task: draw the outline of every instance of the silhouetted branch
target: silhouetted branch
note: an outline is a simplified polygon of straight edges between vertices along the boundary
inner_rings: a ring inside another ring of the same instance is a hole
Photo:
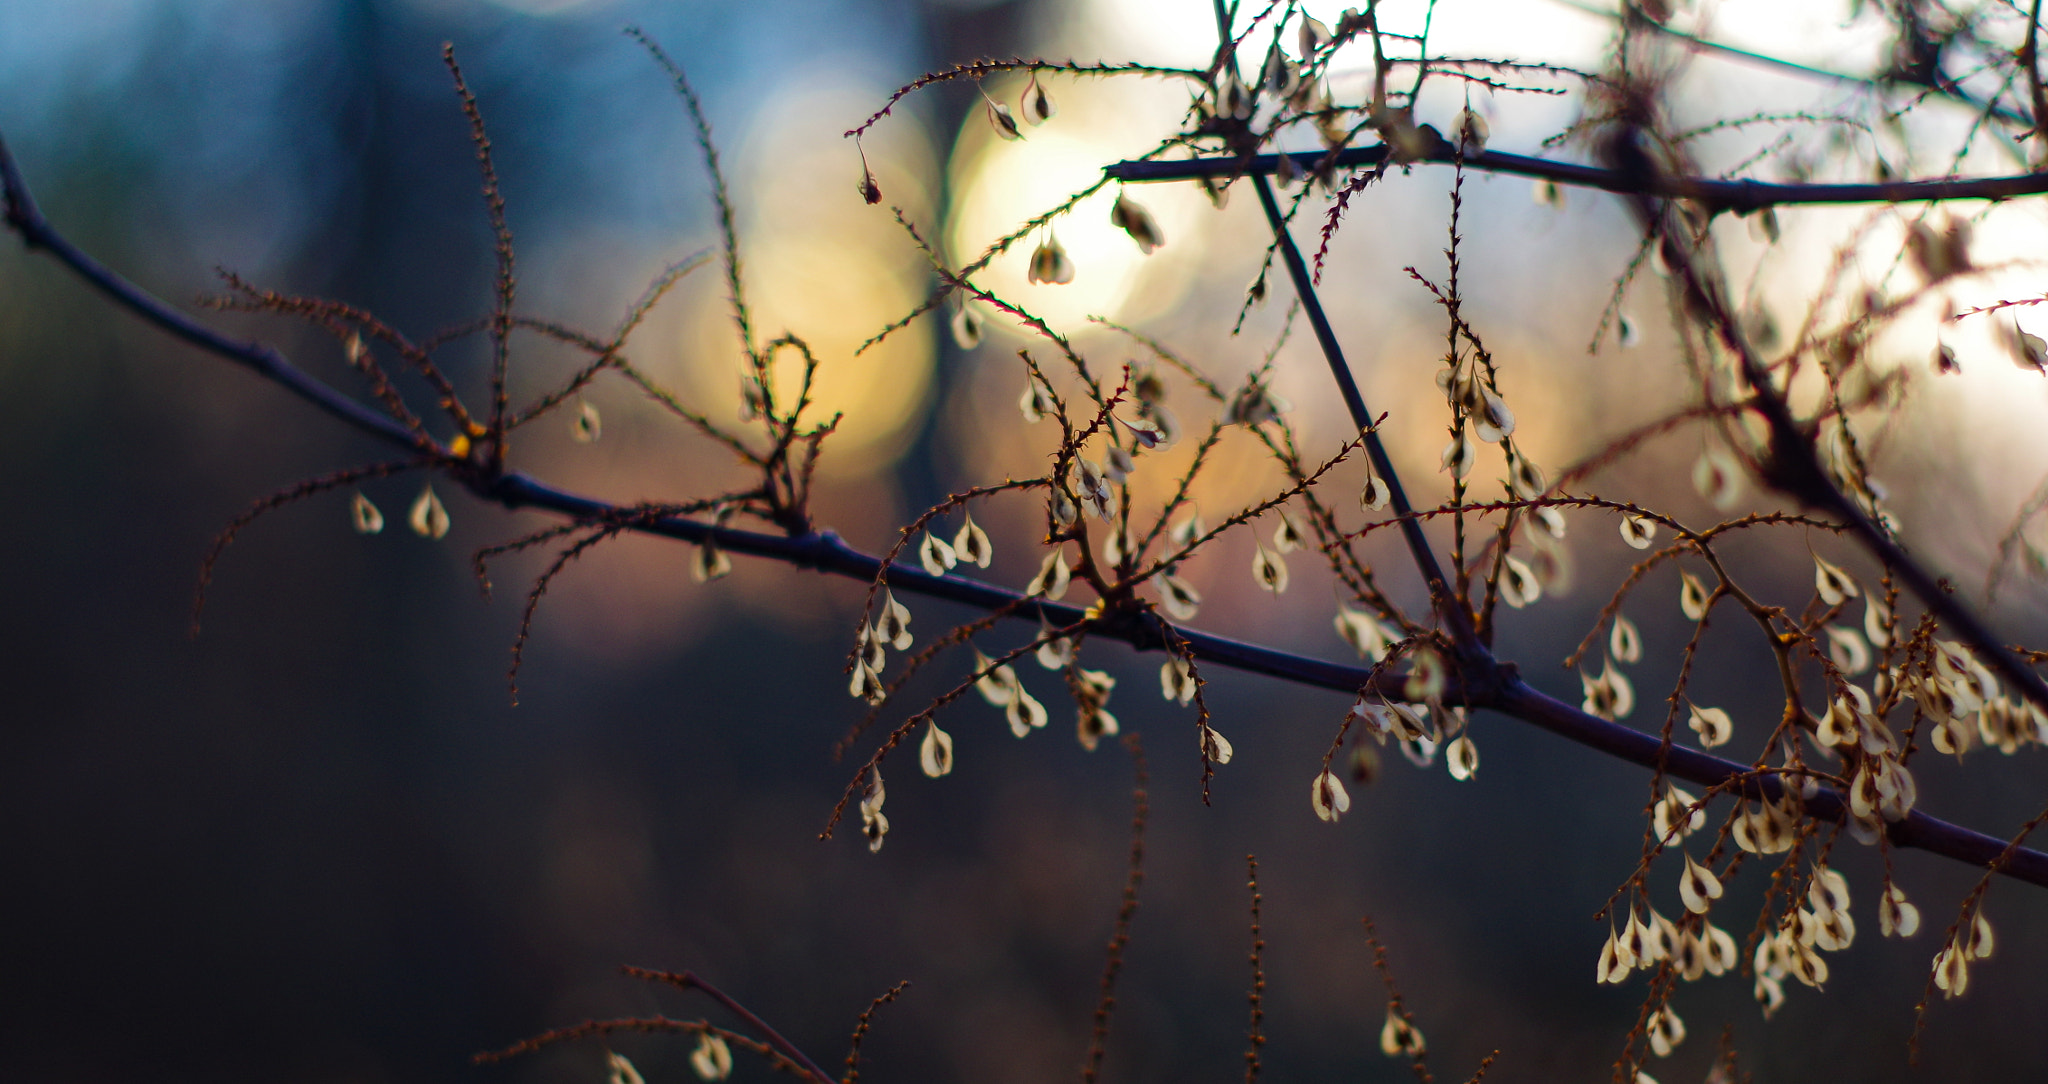
[[[1609,168],[1496,151],[1473,152],[1468,149],[1461,158],[1466,169],[1544,179],[1563,184],[1627,194],[1696,200],[1713,210],[1747,212],[1778,205],[1935,202],[1974,199],[1997,200],[2048,192],[2048,172],[1991,177],[1832,184],[1786,184],[1747,180],[1724,180],[1663,174],[1646,177]],[[1280,171],[1280,154],[1211,156],[1169,161],[1125,161],[1104,167],[1108,178],[1128,183],[1271,175]],[[1460,159],[1458,149],[1442,137],[1406,156],[1394,159],[1387,144],[1349,148],[1333,155],[1322,151],[1288,153],[1296,173],[1310,174],[1328,162],[1340,169],[1382,165],[1451,164]]]
[[[426,453],[429,463],[478,496],[506,507],[542,509],[590,524],[617,519],[625,507],[556,488],[516,470],[494,473],[441,447],[304,372],[267,344],[234,340],[193,320],[90,258],[58,234],[37,211],[18,169],[0,140],[0,181],[5,183],[5,220],[31,248],[48,251],[115,302],[173,336],[254,371],[328,413],[405,451]],[[1773,777],[1756,777],[1748,766],[1686,748],[1665,746],[1658,738],[1574,708],[1526,685],[1509,662],[1456,674],[1445,700],[1496,711],[1627,762],[1654,769],[1662,762],[1669,775],[1710,787],[1747,774],[1739,789],[1745,795],[1776,797],[1780,787]],[[764,558],[870,583],[884,570],[881,559],[857,550],[827,529],[780,535],[718,526],[679,515],[633,521],[630,530]],[[1372,671],[1176,626],[1173,633],[1195,659],[1310,687],[1398,698],[1405,674],[1372,675]],[[917,567],[893,563],[886,569],[891,589],[990,610],[1009,607],[1014,618],[1069,627],[1089,617],[1082,608],[1024,596],[1020,592],[961,575],[934,576]],[[1916,812],[1888,827],[1892,842],[1983,867],[2007,852],[2008,842]],[[1093,618],[1091,635],[1125,642],[1141,650],[1159,650],[1166,642],[1163,621],[1148,610],[1130,609]],[[2014,850],[2002,873],[2048,888],[2048,854],[2025,848]],[[1807,809],[1825,820],[1846,816],[1842,796],[1823,789],[1805,800]],[[1988,652],[2002,663],[2003,651]]]

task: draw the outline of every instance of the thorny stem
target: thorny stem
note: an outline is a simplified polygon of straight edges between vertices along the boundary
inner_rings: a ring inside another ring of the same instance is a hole
[[[721,990],[689,971],[671,973],[628,966],[622,969],[627,974],[639,978],[666,983],[684,991],[699,990],[736,1016],[774,1047],[802,1067],[821,1084],[837,1084],[834,1078],[815,1063],[799,1048],[783,1037],[758,1016]]]

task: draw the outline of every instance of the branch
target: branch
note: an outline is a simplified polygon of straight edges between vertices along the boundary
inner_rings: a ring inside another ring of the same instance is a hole
[[[13,162],[0,140],[0,183],[4,183],[5,220],[32,248],[49,251],[118,304],[173,335],[263,376],[329,413],[402,449],[433,453],[450,478],[479,496],[513,509],[538,507],[580,522],[597,522],[623,507],[555,488],[520,472],[487,473],[291,365],[274,347],[231,339],[201,325],[86,256],[56,233],[38,213]],[[1625,761],[1709,787],[1749,775],[1737,790],[1775,798],[1776,780],[1755,777],[1747,766],[1682,747],[1665,745],[1656,737],[1579,710],[1528,687],[1508,663],[1466,674],[1464,687],[1445,694],[1475,708],[1489,708]],[[1091,617],[1082,608],[1053,602],[959,575],[934,576],[915,566],[892,564],[886,568],[891,589],[991,610],[1009,608],[1012,618],[1063,627],[1091,619],[1091,635],[1122,641],[1144,651],[1165,646],[1167,624],[1146,609]],[[854,549],[829,530],[780,535],[733,529],[675,516],[634,522],[630,529],[808,568],[869,583],[885,569],[881,559]],[[1352,695],[1368,690],[1398,698],[1406,675],[1383,674],[1176,626],[1172,634],[1196,660]],[[2008,851],[2008,842],[1916,812],[1889,827],[1891,841],[1981,867]],[[2048,854],[2018,847],[2000,872],[2048,888]],[[1805,802],[1817,815],[1841,817],[1842,796],[1824,789]]]
[[[1880,183],[1786,184],[1747,180],[1722,180],[1660,173],[1647,177],[1614,169],[1496,151],[1468,152],[1461,157],[1466,169],[1552,180],[1557,183],[1634,195],[1697,200],[1712,209],[1744,213],[1775,205],[1936,202],[1969,199],[1999,200],[2048,192],[2048,172],[1977,178],[1912,180]],[[1279,171],[1280,154],[1211,156],[1169,161],[1124,161],[1104,168],[1109,179],[1130,183],[1241,176],[1263,177]],[[1329,163],[1343,169],[1379,165],[1452,164],[1460,160],[1459,149],[1440,137],[1436,142],[1411,154],[1392,159],[1386,144],[1349,148],[1333,155],[1321,151],[1287,153],[1297,173],[1310,174]]]
[[[1292,238],[1266,176],[1255,173],[1252,180],[1297,293],[1351,417],[1362,436],[1375,473],[1388,488],[1394,512],[1401,520],[1404,540],[1427,585],[1432,601],[1462,648],[1477,648],[1478,638],[1463,603],[1454,596],[1418,520],[1412,519],[1412,508],[1361,395],[1318,298],[1308,268]]]

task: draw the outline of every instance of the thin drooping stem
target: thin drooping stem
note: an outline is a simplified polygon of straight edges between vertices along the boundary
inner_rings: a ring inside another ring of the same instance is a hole
[[[836,1084],[835,1079],[816,1064],[798,1047],[785,1038],[758,1016],[721,990],[690,971],[672,973],[628,966],[622,969],[628,975],[674,986],[679,989],[701,991],[737,1017],[778,1051],[798,1064],[820,1084]]]

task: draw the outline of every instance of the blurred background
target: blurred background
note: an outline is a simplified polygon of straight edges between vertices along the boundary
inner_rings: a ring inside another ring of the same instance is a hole
[[[978,701],[947,712],[960,766],[936,783],[891,760],[888,846],[816,837],[852,770],[827,752],[859,714],[840,673],[861,586],[742,558],[728,579],[695,585],[684,547],[629,538],[591,553],[556,583],[540,613],[515,709],[505,691],[506,656],[538,557],[495,566],[496,597],[480,600],[468,554],[548,522],[480,505],[444,486],[455,529],[437,544],[402,529],[417,477],[366,484],[392,529],[359,537],[337,493],[262,518],[221,562],[201,637],[185,635],[199,561],[215,531],[264,492],[385,454],[254,378],[144,328],[8,237],[0,246],[0,536],[0,819],[0,1077],[10,1080],[593,1081],[605,1071],[595,1043],[477,1068],[469,1056],[587,1016],[716,1011],[617,974],[619,964],[698,970],[833,1067],[859,1010],[898,979],[914,982],[865,1043],[870,1080],[1047,1081],[1078,1070],[1129,848],[1131,761],[1120,749],[1080,750],[1048,673],[1025,672],[1055,721],[1023,743]],[[705,101],[734,193],[757,326],[805,334],[826,360],[820,405],[848,416],[822,461],[818,518],[871,551],[942,493],[1041,464],[1048,437],[1017,422],[1024,334],[994,318],[973,352],[927,317],[857,359],[851,349],[926,295],[926,264],[883,209],[863,206],[848,130],[919,73],[985,54],[1204,64],[1214,29],[1205,4],[1107,0],[726,4],[682,0],[0,0],[0,128],[55,225],[114,267],[182,306],[218,291],[215,267],[281,291],[351,300],[419,338],[489,311],[492,258],[465,123],[437,54],[452,40],[489,122],[520,257],[520,308],[605,334],[661,266],[716,242],[708,188],[681,104],[623,26],[640,25],[687,69]],[[1243,856],[1261,857],[1271,1079],[1401,1078],[1376,1048],[1384,1003],[1357,920],[1374,914],[1441,1078],[1460,1079],[1498,1048],[1490,1080],[1599,1079],[1642,994],[1591,981],[1605,930],[1588,919],[1635,865],[1646,775],[1495,717],[1474,724],[1484,766],[1469,784],[1392,758],[1335,828],[1315,821],[1304,792],[1347,699],[1214,672],[1207,695],[1236,752],[1205,808],[1185,714],[1152,696],[1158,659],[1093,644],[1086,659],[1125,682],[1111,708],[1151,751],[1146,879],[1108,1052],[1107,1080],[1226,1079],[1242,1064],[1249,937]],[[1635,239],[1620,207],[1589,192],[1543,207],[1521,179],[1467,179],[1465,310],[1499,359],[1524,448],[1554,471],[1685,396],[1660,285],[1648,274],[1622,300],[1643,342],[1586,352]],[[1177,82],[1049,78],[1060,115],[1016,144],[995,140],[969,87],[912,97],[863,141],[883,194],[958,260],[1174,129],[1189,101]],[[1139,355],[1089,315],[1140,327],[1230,380],[1258,361],[1283,325],[1285,282],[1228,338],[1264,242],[1249,191],[1218,212],[1191,186],[1134,188],[1169,240],[1148,258],[1109,225],[1107,191],[1052,227],[1079,269],[1071,287],[1025,285],[1029,241],[991,267],[988,284],[1042,314],[1105,368]],[[1931,318],[1874,352],[1915,373],[1913,405],[1886,424],[1875,453],[1910,541],[1972,591],[2043,462],[2040,377],[2004,362],[1984,326],[1950,331],[1964,374],[1933,380]],[[1933,929],[1906,945],[1876,936],[1874,854],[1841,855],[1863,932],[1822,995],[1798,986],[1766,1025],[1740,976],[1683,988],[1673,1003],[1694,1034],[1658,1077],[1700,1079],[1723,1021],[1758,1079],[1904,1079],[1913,1003],[1970,871],[1910,852],[1894,864]],[[1396,173],[1356,203],[1331,253],[1325,298],[1412,485],[1432,493],[1442,441],[1439,314],[1401,269],[1441,275],[1449,172]],[[1935,1006],[1918,1075],[1971,1078],[2041,1065],[2025,1007],[2048,995],[2048,909],[2039,890],[2002,886],[1987,905],[2001,941],[1961,1004]],[[564,416],[527,432],[520,464],[561,485],[620,500],[702,496],[735,477],[728,456],[672,425],[622,384],[594,388],[604,438],[578,445]],[[1199,626],[1339,658],[1328,577],[1299,555],[1285,597],[1254,591],[1241,532],[1186,569],[1208,599]],[[738,406],[737,349],[716,273],[689,278],[637,336],[633,359],[721,419]],[[1575,699],[1578,679],[1555,665],[1583,635],[1627,563],[1610,521],[1574,516],[1570,590],[1506,621],[1500,644],[1543,687]],[[1445,51],[1598,67],[1612,24],[1558,4],[1444,2],[1435,29]],[[1727,3],[1697,19],[1721,39],[1851,71],[1880,65],[1882,28],[1842,4]],[[1791,328],[1841,237],[1870,211],[1788,213],[1776,246],[1732,223],[1726,242],[1757,307]],[[2002,834],[2035,812],[2047,791],[2035,760],[1978,753],[1964,772],[1926,765],[1921,807]],[[1770,109],[1867,109],[1857,90],[1708,61],[1686,68],[1673,101],[1694,122]],[[1765,655],[1729,619],[1694,673],[1752,746],[1775,711]],[[1684,430],[1599,475],[1588,488],[1709,517],[1687,480],[1703,438]],[[1685,636],[1668,567],[1628,609],[1646,635],[1634,724],[1655,729]],[[1306,335],[1282,349],[1276,382],[1315,459],[1345,429]],[[1795,607],[1809,588],[1808,545],[1873,576],[1831,540],[1781,534],[1732,547],[1742,573]],[[1196,496],[1211,523],[1279,483],[1249,435],[1232,431]],[[1530,152],[1576,117],[1578,99],[1476,95],[1499,148]],[[287,321],[226,314],[219,325],[278,344],[314,372],[352,389],[338,343]],[[1037,566],[1033,503],[976,510],[996,542],[995,579],[1020,586]],[[2042,215],[2025,204],[1978,223],[1980,263],[2040,251]],[[619,1039],[653,1084],[687,1078],[688,1040]],[[1991,613],[2004,632],[2041,641],[2041,591],[2019,580]],[[522,339],[519,396],[559,384],[576,359]],[[2018,263],[1939,302],[2040,294],[2039,269]],[[1907,119],[1927,145],[1954,149],[1969,113],[1930,105]],[[1982,142],[1961,159],[1893,160],[1901,172],[2019,169]],[[1857,257],[1891,282],[1903,221],[1881,221]],[[1812,168],[1868,176],[1871,145],[1849,141]],[[1739,937],[1763,887],[1752,870],[1721,913]],[[1421,598],[1397,551],[1373,550],[1396,598]],[[1703,148],[1708,167],[1730,168],[1775,134]],[[921,638],[968,616],[909,599]],[[447,355],[472,390],[486,358],[473,340]],[[1447,86],[1420,113],[1445,131],[1464,94]],[[1182,386],[1173,405],[1192,425],[1208,410]]]

